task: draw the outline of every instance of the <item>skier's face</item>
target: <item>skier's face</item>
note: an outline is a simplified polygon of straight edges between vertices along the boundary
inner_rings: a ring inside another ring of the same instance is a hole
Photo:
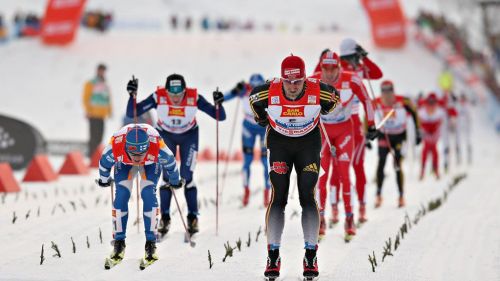
[[[184,97],[185,91],[185,90],[177,94],[172,93],[168,92],[169,97],[175,106],[181,103]]]
[[[302,79],[296,79],[292,80],[288,79],[283,79],[283,87],[286,95],[293,99],[294,98],[298,96],[302,91],[304,87],[305,78],[300,78]]]
[[[335,84],[338,78],[340,70],[340,67],[324,66],[322,68],[321,76],[321,80],[326,83],[330,85],[331,85]]]
[[[142,163],[146,155],[146,153],[137,154],[133,153],[129,153],[130,158],[135,166]]]

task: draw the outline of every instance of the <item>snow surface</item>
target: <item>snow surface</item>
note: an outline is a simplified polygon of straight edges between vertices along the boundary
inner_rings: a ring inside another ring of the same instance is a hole
[[[11,41],[0,47],[2,86],[0,112],[23,119],[35,125],[49,139],[86,139],[87,125],[81,106],[81,93],[84,81],[91,77],[98,62],[108,63],[108,78],[112,90],[115,114],[105,129],[108,136],[119,127],[128,96],[123,89],[132,73],[140,79],[139,98],[144,98],[172,72],[184,73],[188,84],[197,87],[207,98],[216,86],[227,91],[238,81],[260,71],[267,77],[278,75],[281,59],[291,52],[303,56],[310,71],[316,64],[319,52],[326,47],[336,48],[345,36],[353,37],[370,51],[370,56],[381,65],[387,79],[395,81],[397,91],[414,95],[420,90],[436,89],[436,78],[441,69],[440,62],[414,43],[399,51],[381,51],[371,45],[366,18],[358,1],[308,1],[306,6],[302,1],[256,1],[239,3],[235,1],[144,1],[138,8],[137,1],[89,0],[88,7],[114,10],[116,19],[125,22],[140,18],[163,22],[158,29],[136,29],[118,28],[103,35],[81,29],[75,43],[65,48],[45,48],[36,40]],[[89,176],[63,177],[55,183],[22,184],[22,193],[7,195],[0,203],[0,280],[261,280],[265,264],[266,250],[265,236],[261,234],[257,243],[254,238],[260,226],[263,232],[265,210],[262,206],[262,168],[259,162],[253,165],[252,189],[254,193],[249,207],[240,209],[241,184],[240,163],[231,163],[221,206],[219,236],[215,235],[215,169],[214,163],[199,163],[196,173],[201,207],[200,226],[196,249],[183,243],[183,230],[178,213],[173,214],[172,230],[167,239],[158,246],[159,261],[143,272],[137,268],[143,254],[144,237],[133,224],[136,213],[134,198],[131,202],[125,262],[110,271],[104,271],[102,263],[111,250],[110,189],[101,189],[92,183],[97,174],[95,169]],[[417,181],[419,161],[405,161],[407,206],[403,209],[396,208],[397,192],[394,173],[388,167],[384,191],[384,206],[376,211],[373,207],[375,186],[373,182],[376,162],[376,151],[368,151],[366,160],[368,213],[369,222],[363,226],[350,244],[343,243],[341,225],[329,230],[319,249],[318,258],[322,280],[500,280],[500,217],[498,211],[500,176],[495,170],[500,153],[497,136],[493,134],[480,107],[474,110],[474,164],[470,166],[452,166],[450,173],[438,181],[429,176],[422,182]],[[168,31],[165,22],[171,11],[166,6],[185,14],[238,16],[254,14],[259,21],[287,22],[290,26],[303,22],[305,31],[298,34],[288,31],[244,33],[202,33],[196,29],[190,33]],[[300,209],[296,191],[290,193],[282,246],[282,280],[297,280],[301,274],[303,251],[302,231],[300,227]],[[463,172],[468,175],[449,196],[442,207],[424,217],[407,235],[394,255],[381,263],[382,248],[389,237],[394,238],[407,213],[412,219],[423,204],[442,195],[454,175]],[[24,0],[12,1],[0,0],[0,8],[8,14],[19,8],[43,12],[43,1]],[[215,123],[200,113],[200,146],[211,147],[215,139]],[[224,244],[227,240],[234,247],[240,237],[243,249],[223,263]],[[341,27],[337,33],[320,33],[314,27],[335,22]],[[380,265],[373,274],[367,257],[374,250]],[[59,245],[63,258],[52,257],[51,240]],[[232,121],[221,123],[222,136],[229,135]],[[229,118],[234,118],[236,102],[225,105]],[[234,148],[239,148],[241,127],[237,126]],[[39,266],[41,244],[45,247],[45,263]],[[214,267],[208,270],[207,250],[213,255]],[[300,5],[303,16],[287,16]],[[61,163],[61,158],[50,158],[57,171]],[[185,203],[182,192],[177,193],[185,215]],[[228,147],[229,137],[221,137],[221,147]],[[245,245],[249,232],[252,239],[250,248]],[[76,244],[76,254],[72,253],[71,236]],[[99,229],[103,230],[103,245],[99,240]],[[408,1],[411,8],[417,7],[416,1]],[[18,218],[12,225],[13,211]],[[88,235],[90,248],[85,244]]]

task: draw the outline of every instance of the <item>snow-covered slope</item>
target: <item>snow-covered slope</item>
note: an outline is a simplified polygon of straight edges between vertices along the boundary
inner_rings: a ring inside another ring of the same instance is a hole
[[[303,57],[310,71],[316,63],[320,51],[327,47],[336,49],[343,38],[349,36],[361,42],[384,70],[385,77],[394,81],[398,92],[411,94],[436,88],[436,78],[441,69],[440,63],[412,42],[401,51],[380,51],[371,45],[366,19],[358,1],[297,1],[174,1],[145,1],[89,0],[88,7],[114,10],[117,21],[148,19],[166,22],[166,18],[174,10],[182,14],[245,17],[254,14],[259,22],[287,22],[289,26],[304,24],[304,32],[205,33],[195,30],[190,33],[168,31],[166,23],[158,30],[142,30],[119,28],[103,35],[81,29],[75,43],[65,48],[45,48],[36,40],[12,41],[0,47],[0,75],[2,82],[0,112],[15,116],[34,124],[49,139],[86,139],[87,125],[81,106],[81,93],[84,81],[92,76],[96,64],[102,61],[108,64],[108,77],[113,93],[115,116],[105,127],[108,136],[119,127],[128,96],[124,89],[132,73],[139,78],[139,99],[144,98],[173,71],[185,74],[188,85],[197,87],[207,98],[215,87],[227,90],[254,72],[262,72],[266,77],[277,76],[282,58],[292,52]],[[108,272],[103,271],[103,259],[110,252],[111,226],[109,190],[92,186],[98,171],[83,177],[64,177],[54,184],[22,184],[23,193],[0,198],[0,264],[0,280],[260,280],[265,264],[265,237],[262,232],[257,243],[255,239],[259,226],[263,232],[265,211],[262,207],[262,184],[260,163],[254,164],[252,189],[256,191],[248,208],[240,209],[241,181],[239,164],[231,164],[220,212],[220,233],[215,237],[215,208],[212,202],[215,196],[214,164],[201,163],[196,170],[201,207],[200,228],[196,249],[183,243],[183,229],[177,213],[173,214],[172,230],[167,239],[158,246],[159,262],[141,273],[137,263],[143,253],[144,235],[138,233],[134,225],[135,201],[131,201],[126,256],[124,263]],[[480,108],[474,112],[475,161],[472,166],[452,167],[450,174],[439,181],[428,178],[422,182],[417,181],[418,162],[405,162],[408,207],[397,209],[395,180],[390,168],[386,168],[387,178],[384,190],[385,205],[380,209],[373,210],[376,151],[368,151],[366,160],[368,213],[369,221],[350,244],[343,243],[341,225],[329,230],[319,249],[319,266],[323,280],[499,280],[500,240],[500,223],[496,204],[500,198],[500,175],[492,171],[500,154],[498,140],[484,123]],[[300,208],[296,193],[290,192],[282,250],[284,280],[296,280],[301,273],[303,250],[302,232],[300,228]],[[396,234],[407,212],[411,217],[429,200],[442,195],[452,176],[464,171],[469,175],[449,197],[445,205],[424,217],[408,234],[397,251],[383,263],[380,262],[384,241]],[[213,146],[215,125],[211,119],[199,114],[201,147]],[[2,1],[0,7],[8,14],[19,8],[43,12],[43,1]],[[242,250],[223,263],[224,243],[228,241],[234,247],[239,237],[243,242]],[[341,27],[337,33],[319,33],[315,26],[336,22]],[[376,273],[372,273],[367,257],[374,250],[380,263]],[[57,242],[63,258],[52,258],[51,241]],[[221,134],[229,136],[230,120],[221,124]],[[235,102],[225,105],[231,120],[234,116]],[[215,265],[208,270],[207,250],[210,250]],[[45,247],[45,263],[39,266],[41,245]],[[240,147],[238,125],[234,147]],[[302,16],[289,17],[290,13],[299,9]],[[228,137],[221,139],[221,147],[228,147]],[[76,254],[72,253],[71,236],[76,244]],[[249,232],[252,238],[251,247],[246,247]],[[99,229],[103,230],[103,245],[99,240]],[[181,204],[185,208],[182,192],[178,192]],[[13,211],[18,218],[12,225]],[[410,1],[414,10],[417,1]]]

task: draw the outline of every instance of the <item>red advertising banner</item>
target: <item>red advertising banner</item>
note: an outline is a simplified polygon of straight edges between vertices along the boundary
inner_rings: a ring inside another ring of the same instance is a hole
[[[49,0],[47,6],[46,12],[42,22],[41,36],[43,44],[54,45],[63,45],[72,42],[80,23],[81,16],[85,2],[85,0]]]
[[[370,20],[371,25],[372,37],[376,46],[383,48],[402,48],[406,42],[406,20],[401,7],[399,0],[361,0]]]

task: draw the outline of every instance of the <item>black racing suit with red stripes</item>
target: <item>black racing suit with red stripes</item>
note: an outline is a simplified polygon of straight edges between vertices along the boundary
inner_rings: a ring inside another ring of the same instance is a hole
[[[319,217],[319,211],[315,196],[315,188],[319,176],[321,143],[321,137],[319,124],[311,131],[302,137],[292,137],[284,135],[274,130],[268,123],[266,108],[268,107],[269,82],[258,87],[254,88],[250,96],[250,103],[255,115],[256,121],[263,126],[267,126],[266,135],[266,142],[268,153],[268,160],[270,180],[272,188],[272,198],[266,213],[266,224],[268,244],[271,249],[279,248],[285,220],[285,207],[287,203],[291,171],[294,166],[297,176],[297,182],[300,204],[302,208],[302,227],[306,248],[315,248],[318,241]],[[321,99],[320,97],[321,113],[326,114],[334,108],[339,99],[338,92],[330,85],[320,83]],[[295,100],[299,100],[305,93],[306,84],[304,89]],[[289,100],[285,95],[281,88],[282,97]]]

